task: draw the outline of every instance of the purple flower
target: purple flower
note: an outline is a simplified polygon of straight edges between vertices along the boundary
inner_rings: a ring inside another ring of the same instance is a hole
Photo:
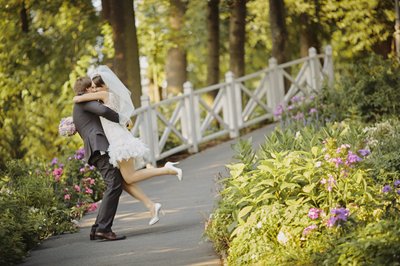
[[[317,113],[318,112],[316,108],[312,108],[309,110],[309,114]]]
[[[362,159],[358,156],[350,151],[349,152],[347,158],[346,165],[348,165],[356,163],[360,161],[362,161]]]
[[[274,116],[278,117],[281,116],[284,110],[283,106],[280,104],[276,107],[276,108],[274,112]]]
[[[302,101],[300,100],[302,99],[298,96],[294,96],[291,98],[291,102],[294,103]]]
[[[327,225],[328,227],[332,227],[339,221],[347,221],[347,219],[349,215],[349,210],[345,208],[341,207],[342,208],[335,208],[331,210],[331,212],[332,216],[327,220]]]
[[[365,149],[361,149],[358,151],[360,155],[364,157],[369,155],[371,152],[369,150]]]
[[[333,158],[329,160],[333,163],[335,163],[335,166],[338,168],[340,164],[343,164],[343,162],[341,158],[339,157],[335,158]]]
[[[317,208],[310,208],[309,212],[308,213],[308,217],[312,219],[316,219],[319,218],[319,214],[320,214],[322,210],[321,210]]]
[[[84,149],[78,149],[75,154],[74,157],[76,160],[81,160],[83,159],[85,154]]]
[[[298,112],[293,118],[296,120],[300,120],[304,118],[304,114],[302,112]]]
[[[400,194],[400,190],[397,190],[396,192],[399,196]]]
[[[302,235],[304,236],[308,235],[311,231],[317,228],[317,225],[313,224],[307,227],[303,230]]]
[[[335,224],[337,220],[337,218],[335,217],[330,217],[327,221],[327,226],[329,227],[333,227]]]
[[[337,219],[338,220],[347,221],[347,217],[349,216],[349,210],[348,210],[345,208],[336,208],[331,210],[331,214],[333,214]]]
[[[51,166],[53,166],[58,163],[58,158],[56,157],[54,158],[53,158],[51,162]]]
[[[394,180],[394,186],[397,187],[400,185],[400,180],[396,180],[395,182]]]
[[[386,185],[382,188],[382,192],[385,193],[389,192],[393,189],[392,188],[390,185]]]

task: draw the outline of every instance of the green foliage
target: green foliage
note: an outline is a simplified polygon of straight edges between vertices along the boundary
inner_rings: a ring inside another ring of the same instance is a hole
[[[11,265],[17,263],[25,256],[26,252],[34,247],[42,240],[51,235],[69,231],[72,232],[76,230],[74,225],[69,218],[69,211],[58,202],[52,186],[52,182],[44,172],[40,165],[27,165],[22,161],[8,161],[5,171],[0,174],[0,239],[0,263],[3,265]]]
[[[277,130],[271,134],[255,158],[249,142],[241,141],[235,147],[239,161],[227,166],[230,170],[230,177],[223,180],[223,188],[217,210],[211,217],[206,228],[206,234],[214,241],[217,251],[228,254],[227,259],[229,265],[247,265],[251,264],[272,265],[289,265],[320,264],[328,259],[330,252],[340,254],[328,264],[345,264],[353,260],[343,260],[341,250],[330,251],[350,235],[362,231],[367,225],[372,226],[381,219],[392,219],[398,216],[400,206],[397,191],[398,181],[389,189],[377,184],[373,178],[368,156],[372,156],[366,149],[366,131],[357,123],[335,123],[320,128],[308,127],[295,133],[288,129],[283,131]],[[384,244],[376,254],[375,261],[384,260]],[[396,254],[396,237],[388,244],[392,250],[387,253]],[[389,171],[383,170],[385,176],[391,176]],[[396,261],[392,254],[388,261]],[[385,180],[392,184],[393,179]],[[358,262],[368,258],[362,257]]]
[[[373,171],[374,178],[382,184],[390,180],[394,181],[398,177],[398,173],[400,173],[400,156],[397,148],[400,146],[400,131],[398,118],[394,118],[389,120],[381,122],[378,122],[366,128],[365,127],[366,141],[367,145],[372,152],[371,156],[369,156],[367,162]]]
[[[368,53],[375,51],[385,56],[390,48],[391,37],[393,31],[395,16],[394,1],[366,0],[354,0],[350,1],[344,0],[338,1],[328,1],[320,7],[324,15],[321,19],[325,25],[329,24],[329,31],[331,38],[331,43],[335,49],[334,55],[343,59],[350,58],[357,56],[362,56]]]
[[[356,231],[344,236],[338,240],[336,245],[332,246],[327,252],[325,259],[322,263],[326,265],[380,265],[399,265],[400,239],[400,224],[398,218],[393,218],[395,219],[382,220],[369,224],[364,227],[359,227]]]
[[[53,159],[51,164],[27,164],[20,160],[12,160],[7,162],[5,170],[0,173],[0,265],[11,265],[21,261],[28,251],[34,247],[41,241],[52,235],[77,231],[74,220],[82,217],[86,212],[96,210],[97,202],[101,200],[105,185],[100,175],[94,168],[87,165],[82,161],[84,151],[78,150],[74,155],[64,160]]]
[[[343,74],[337,85],[334,89],[328,88],[323,90],[322,101],[323,111],[326,117],[339,121],[346,119],[360,120],[366,122],[371,122],[378,121],[393,116],[398,116],[400,112],[400,89],[400,81],[398,77],[400,74],[400,69],[397,61],[391,60],[384,60],[377,56],[372,56],[362,60],[359,60],[348,68]]]
[[[18,159],[49,158],[66,146],[76,149],[78,143],[66,141],[58,136],[57,127],[62,116],[70,115],[72,104],[71,99],[73,94],[72,85],[77,76],[84,75],[89,64],[96,53],[94,48],[96,35],[100,35],[97,16],[90,0],[73,3],[60,0],[48,2],[32,1],[1,1],[0,15],[3,19],[0,23],[0,92],[0,140],[0,166],[4,167],[6,161],[13,158]],[[26,28],[22,27],[21,14],[26,14]],[[22,9],[24,3],[26,10]]]

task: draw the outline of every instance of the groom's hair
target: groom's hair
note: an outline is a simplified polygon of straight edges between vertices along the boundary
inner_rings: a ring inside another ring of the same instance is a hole
[[[81,77],[77,79],[74,85],[74,90],[76,95],[81,95],[85,93],[87,88],[91,87],[92,83],[91,79],[89,77],[85,76],[86,77]]]

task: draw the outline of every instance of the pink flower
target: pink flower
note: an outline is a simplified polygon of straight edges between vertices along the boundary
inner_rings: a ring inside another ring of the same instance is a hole
[[[63,169],[61,168],[55,168],[52,173],[56,182],[58,182],[59,181],[61,176],[63,173]]]
[[[95,179],[90,178],[89,181],[90,185],[94,185],[95,183]]]
[[[76,192],[80,192],[81,191],[80,186],[76,185],[74,185],[74,189]]]
[[[89,194],[93,194],[93,190],[87,187],[85,189],[85,193]]]
[[[302,235],[304,236],[308,235],[311,231],[317,228],[317,225],[313,224],[307,227],[303,230]]]
[[[87,211],[90,212],[95,211],[97,208],[97,203],[92,203],[88,206]]]
[[[316,219],[319,218],[319,214],[323,211],[317,208],[311,208],[308,213],[308,217],[312,219]]]
[[[65,194],[64,196],[64,200],[70,200],[71,197],[70,194]]]

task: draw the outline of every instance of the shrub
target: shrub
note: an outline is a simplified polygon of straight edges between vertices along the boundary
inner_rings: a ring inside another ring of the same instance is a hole
[[[242,265],[255,264],[268,265],[319,264],[328,258],[326,254],[345,236],[381,219],[391,219],[399,214],[399,196],[396,192],[400,183],[392,184],[392,189],[395,193],[384,193],[381,185],[377,184],[372,177],[366,161],[371,152],[366,149],[365,133],[359,124],[336,123],[324,128],[316,129],[310,126],[301,131],[294,133],[290,130],[276,130],[268,138],[255,158],[250,143],[240,142],[239,162],[229,165],[230,177],[223,180],[224,187],[218,209],[210,220],[206,232],[210,238],[217,238],[218,251],[226,246],[227,260],[229,265]]]
[[[325,88],[322,92],[321,99],[323,107],[321,111],[324,115],[336,121],[342,121],[346,119],[359,120],[370,123],[382,120],[392,116],[398,116],[400,113],[400,78],[399,80],[400,72],[399,63],[395,60],[390,59],[385,60],[378,56],[372,56],[363,60],[357,60],[357,63],[351,66],[346,72],[342,73],[341,78],[334,88]]]
[[[83,159],[84,155],[82,150],[78,150],[74,155],[62,160],[54,158],[50,164],[27,164],[20,160],[8,161],[5,169],[0,175],[0,265],[12,265],[21,261],[27,252],[34,247],[41,241],[52,235],[68,232],[73,232],[77,230],[74,220],[81,218],[83,214],[96,208],[96,202],[100,200],[105,186],[100,174],[93,168],[84,163]]]

